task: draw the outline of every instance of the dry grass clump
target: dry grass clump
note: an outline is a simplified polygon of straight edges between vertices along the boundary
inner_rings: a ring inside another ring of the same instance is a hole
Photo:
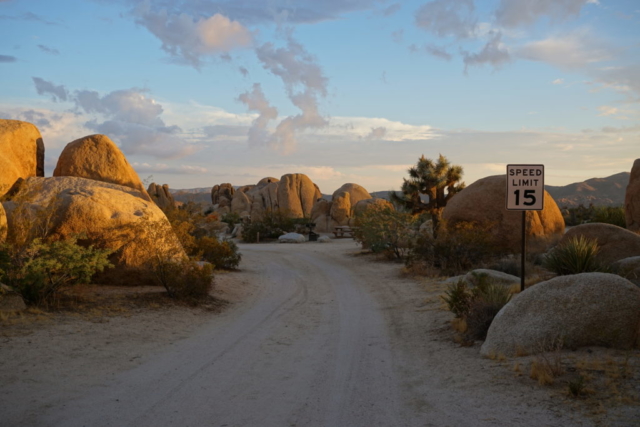
[[[598,260],[597,256],[599,251],[599,247],[596,239],[590,239],[583,236],[571,238],[566,242],[554,248],[546,254],[543,263],[545,267],[559,275],[563,275],[576,274],[586,272],[607,272],[610,270]]]

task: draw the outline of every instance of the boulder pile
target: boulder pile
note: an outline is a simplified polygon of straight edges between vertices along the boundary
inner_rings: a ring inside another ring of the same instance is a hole
[[[228,183],[217,185],[212,188],[212,201],[215,211],[222,215],[231,212],[235,213],[242,217],[249,217],[255,221],[261,220],[266,211],[275,210],[286,212],[291,218],[309,217],[315,201],[322,196],[318,187],[305,174],[285,174],[280,180],[270,177],[264,178],[255,185],[248,185],[235,189]]]
[[[331,232],[337,226],[351,226],[355,225],[355,218],[357,214],[363,212],[370,206],[376,205],[393,206],[388,201],[378,198],[373,198],[364,188],[357,184],[351,183],[346,183],[334,192],[331,201],[324,199],[319,199],[313,207],[311,214],[311,219],[316,225],[316,231],[321,232]]]
[[[105,135],[93,135],[74,140],[66,146],[61,154],[54,172],[54,177],[44,179],[44,145],[39,131],[33,124],[11,120],[0,120],[0,196],[5,195],[5,200],[0,206],[0,241],[6,239],[7,232],[19,222],[31,227],[36,226],[34,218],[38,216],[47,219],[49,236],[57,238],[77,237],[80,244],[107,248],[114,251],[110,259],[116,266],[137,268],[159,253],[177,258],[187,256],[165,215],[151,199],[135,171],[117,146]]]

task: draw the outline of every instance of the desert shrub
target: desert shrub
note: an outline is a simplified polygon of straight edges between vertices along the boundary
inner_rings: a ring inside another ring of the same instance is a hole
[[[445,292],[445,296],[442,297],[451,312],[453,312],[456,318],[462,318],[466,317],[470,309],[473,295],[472,294],[467,286],[465,281],[461,279],[454,284],[450,285]]]
[[[356,228],[354,234],[354,239],[358,242],[362,244],[364,248],[369,248],[372,252],[383,253],[387,254],[391,258],[401,259],[405,257],[409,251],[410,243],[413,238],[417,224],[412,214],[397,211],[393,208],[389,206],[373,205],[357,216],[355,222]]]
[[[615,225],[624,228],[626,228],[625,212],[624,207],[595,207],[593,211],[592,218],[592,222],[605,223]]]
[[[457,318],[463,319],[466,325],[466,337],[473,340],[486,338],[486,334],[493,320],[497,314],[509,301],[511,297],[511,292],[509,288],[497,283],[492,282],[487,275],[481,275],[476,277],[478,278],[478,284],[474,288],[470,289],[464,280],[460,280],[454,284],[450,285],[442,298]]]
[[[22,295],[26,302],[33,304],[40,304],[53,302],[61,289],[65,287],[90,283],[92,276],[110,266],[108,256],[112,251],[91,247],[83,247],[77,244],[77,238],[70,238],[65,240],[46,242],[36,238],[26,249],[17,248],[6,245],[3,251],[0,274],[0,280]]]
[[[153,264],[152,269],[156,283],[166,289],[169,296],[176,299],[185,300],[195,303],[207,297],[213,286],[213,266],[210,264],[201,264],[195,261],[185,259],[180,260],[163,260]]]
[[[236,269],[241,261],[241,254],[239,253],[237,245],[232,241],[225,240],[221,241],[214,237],[204,237],[196,241],[197,247],[198,257],[207,262],[213,264],[216,268],[225,269]]]
[[[610,270],[598,260],[597,255],[599,251],[598,243],[596,239],[589,239],[583,236],[571,238],[563,244],[557,246],[548,252],[544,258],[543,263],[544,267],[560,275],[576,274],[586,272],[606,272]]]
[[[245,242],[254,243],[258,241],[258,235],[260,241],[274,240],[280,236],[296,229],[296,224],[309,222],[308,218],[297,219],[291,218],[289,212],[285,210],[267,210],[260,221],[253,221],[249,224],[244,225],[242,233],[242,237]]]
[[[222,217],[221,221],[224,223],[228,224],[229,228],[232,230],[235,226],[235,225],[240,223],[241,219],[239,214],[235,212],[229,212],[225,214]]]
[[[466,317],[467,328],[467,334],[470,339],[485,339],[489,328],[493,320],[500,310],[508,303],[511,298],[511,293],[509,289],[503,285],[486,281],[484,285],[479,285],[474,290],[474,297],[471,303],[469,311]]]
[[[439,269],[442,274],[449,275],[461,274],[471,269],[482,266],[501,254],[500,250],[493,245],[490,230],[490,225],[483,225],[471,223],[459,223],[454,226],[448,226],[442,223],[437,239],[427,233],[420,234],[413,245],[406,262],[410,266],[416,263],[423,263]]]

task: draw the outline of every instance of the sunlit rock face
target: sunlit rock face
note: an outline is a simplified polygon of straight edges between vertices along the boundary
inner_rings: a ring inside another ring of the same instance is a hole
[[[30,123],[21,121],[0,119],[0,196],[6,194],[16,182],[20,178],[26,178],[34,176],[44,176],[44,144],[40,133],[36,126]]]
[[[53,174],[54,177],[70,176],[91,179],[126,186],[139,191],[145,200],[151,200],[139,177],[119,148],[105,135],[96,134],[84,137],[71,142],[65,147],[60,156]]]

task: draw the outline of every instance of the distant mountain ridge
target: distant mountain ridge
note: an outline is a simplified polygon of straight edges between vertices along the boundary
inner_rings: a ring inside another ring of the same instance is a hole
[[[582,182],[578,182],[562,186],[553,186],[547,185],[545,188],[561,208],[566,207],[571,208],[581,205],[588,207],[591,203],[595,206],[620,206],[624,204],[626,188],[629,182],[630,172],[622,172],[605,178],[592,178]]]

